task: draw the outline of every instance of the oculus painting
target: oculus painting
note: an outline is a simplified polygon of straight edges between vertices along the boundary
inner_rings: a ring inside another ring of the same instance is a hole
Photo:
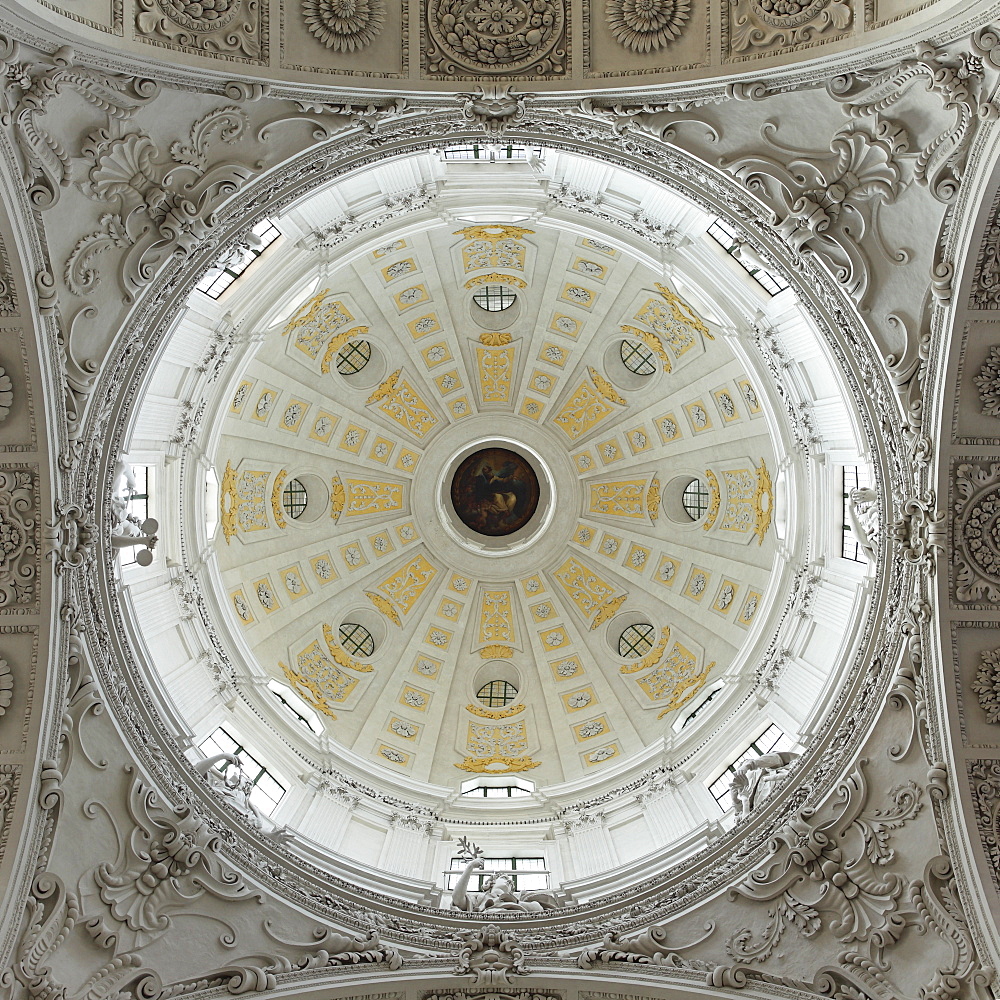
[[[530,520],[536,509],[539,497],[539,486],[537,476],[527,461],[515,452],[501,448],[487,448],[476,452],[466,458],[455,472],[451,487],[452,504],[458,516],[465,525],[477,533],[493,536],[508,535],[520,529]]]

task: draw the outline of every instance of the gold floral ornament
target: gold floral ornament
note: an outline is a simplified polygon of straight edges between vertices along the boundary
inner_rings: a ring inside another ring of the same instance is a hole
[[[647,510],[651,521],[655,522],[659,514],[661,502],[661,486],[658,478],[654,476],[650,483],[647,493],[646,500]]]
[[[514,656],[514,650],[511,646],[493,644],[483,647],[480,651],[481,658],[486,659],[506,659]]]
[[[346,495],[344,486],[339,476],[334,476],[331,481],[331,519],[338,521],[343,511],[346,500]]]
[[[628,406],[627,400],[622,397],[614,388],[609,381],[602,376],[593,368],[588,366],[587,370],[594,385],[600,394],[606,399],[611,402],[621,406]]]
[[[495,720],[509,718],[518,714],[524,710],[525,706],[523,703],[510,706],[500,709],[488,709],[482,706],[471,704],[466,706],[467,711],[477,716]]]
[[[238,526],[238,513],[239,499],[236,482],[236,473],[228,460],[220,489],[220,522],[227,545],[236,533]]]
[[[303,700],[313,708],[332,719],[336,719],[337,715],[333,711],[329,703],[320,690],[317,684],[304,676],[297,673],[284,663],[279,663],[284,675],[290,686]]]
[[[677,39],[690,19],[690,3],[686,0],[607,0],[605,7],[605,16],[612,35],[620,44],[634,52],[643,53],[659,50]]]
[[[672,361],[658,336],[651,332],[629,325],[620,325],[621,332],[627,336],[640,340],[656,354],[662,364],[664,372],[668,373],[672,372]]]
[[[485,332],[480,335],[479,340],[483,345],[496,347],[503,346],[511,343],[512,337],[510,333],[500,332]]]
[[[673,317],[677,322],[691,326],[710,340],[715,340],[714,336],[703,321],[682,298],[669,288],[657,282],[656,287],[658,291],[670,307]]]
[[[337,52],[351,52],[359,50],[370,44],[382,29],[385,19],[385,6],[383,0],[303,0],[302,5],[303,18],[309,31],[328,48]]]
[[[504,284],[511,285],[522,290],[527,288],[527,283],[522,279],[516,276],[508,275],[495,272],[477,276],[468,280],[465,284],[465,288],[470,289],[476,286],[494,284]]]
[[[403,627],[398,612],[392,603],[384,597],[370,591],[365,591],[365,595],[379,611],[391,620],[398,627]]]
[[[322,627],[325,641],[330,654],[336,664],[364,673],[373,672],[373,666],[369,663],[363,663],[350,657],[336,641],[332,627],[324,622]]]
[[[718,514],[721,502],[721,492],[717,478],[711,470],[706,470],[706,476],[710,491],[710,499],[708,509],[703,527],[706,532],[713,526]]]
[[[369,326],[357,326],[347,331],[337,334],[329,341],[321,362],[321,372],[328,375],[332,370],[332,365],[337,354],[349,341],[365,337],[369,332]]]
[[[287,470],[281,470],[276,477],[271,496],[271,502],[272,510],[276,523],[279,528],[285,528],[287,525],[284,515],[281,495],[284,482],[287,476]]]
[[[712,661],[704,667],[702,671],[685,685],[683,683],[667,707],[658,713],[657,720],[661,719],[690,700],[701,687],[716,663]]]
[[[611,618],[626,600],[629,595],[623,594],[609,601],[602,605],[592,623],[589,629],[592,631]]]
[[[499,756],[493,756],[484,758],[466,757],[462,763],[453,765],[459,769],[474,773],[496,774],[522,772],[540,766],[541,762],[533,760],[530,756],[517,757]]]
[[[759,466],[756,467],[757,485],[753,500],[755,512],[755,523],[754,532],[758,539],[758,544],[762,544],[766,533],[770,525],[773,514],[773,488],[770,475],[762,458]]]

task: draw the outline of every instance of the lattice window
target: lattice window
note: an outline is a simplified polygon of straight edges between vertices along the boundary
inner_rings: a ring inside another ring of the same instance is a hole
[[[701,479],[692,479],[685,488],[682,494],[682,505],[689,516],[695,521],[700,520],[707,512],[710,499],[709,490]]]
[[[791,750],[792,742],[775,724],[770,724],[725,770],[721,775],[708,785],[708,789],[721,808],[728,809],[731,784],[734,775],[739,766],[749,760],[773,752]]]
[[[507,681],[501,680],[492,680],[483,685],[477,692],[477,697],[480,702],[490,708],[502,708],[512,703],[516,697],[518,692],[516,687]]]
[[[209,269],[195,287],[213,299],[218,299],[250,266],[281,234],[270,220],[262,220],[251,229],[254,245],[242,248],[221,258]]]
[[[339,627],[340,644],[349,655],[367,657],[373,655],[375,646],[374,640],[369,630],[357,623],[349,622],[344,622]]]
[[[474,144],[450,146],[442,149],[442,158],[447,161],[467,161],[490,162],[538,160],[542,159],[542,147],[538,146],[532,147],[513,145],[494,145],[478,143]]]
[[[244,776],[252,787],[249,797],[251,803],[264,815],[270,816],[285,793],[286,789],[232,734],[223,727],[219,727],[198,746],[207,758],[223,752],[236,756],[240,762]],[[219,766],[224,773],[234,764],[229,763]]]
[[[304,485],[296,478],[292,478],[285,486],[282,493],[282,504],[285,511],[291,518],[296,519],[305,511],[308,503],[308,495]]]
[[[653,351],[645,345],[622,339],[620,347],[620,355],[623,363],[629,371],[642,376],[652,375],[656,370]]]
[[[478,306],[486,311],[495,312],[503,311],[511,306],[516,299],[516,295],[508,286],[500,284],[488,284],[476,291],[473,296],[473,300]]]
[[[371,357],[371,346],[369,342],[364,340],[355,340],[347,343],[338,353],[336,361],[337,371],[343,375],[349,375],[361,371],[368,363]]]
[[[652,624],[640,622],[629,626],[621,633],[618,643],[619,656],[631,658],[639,658],[645,655],[653,648],[655,628]]]
[[[710,236],[731,255],[736,259],[748,274],[772,296],[788,288],[788,284],[782,277],[773,274],[749,262],[734,256],[739,244],[739,239],[736,231],[720,219],[716,219],[707,231]]]

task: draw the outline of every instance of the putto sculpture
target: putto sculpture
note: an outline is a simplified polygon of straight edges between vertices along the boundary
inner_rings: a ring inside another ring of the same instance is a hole
[[[553,893],[547,890],[530,890],[516,891],[514,873],[503,871],[486,872],[482,849],[464,837],[459,839],[459,858],[465,862],[465,866],[452,891],[451,907],[470,913],[482,913],[498,911],[509,911],[529,913],[558,908],[560,904]],[[469,891],[469,884],[475,871],[482,871],[487,877],[482,879],[479,891]]]

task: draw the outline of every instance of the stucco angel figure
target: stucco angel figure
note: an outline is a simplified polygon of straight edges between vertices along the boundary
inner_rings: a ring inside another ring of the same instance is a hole
[[[252,785],[245,775],[239,758],[233,754],[222,753],[194,763],[195,770],[202,775],[220,796],[225,801],[246,817],[252,825],[259,829],[263,827],[262,815],[250,799]]]
[[[546,909],[555,909],[560,905],[553,894],[546,890],[528,890],[517,892],[514,887],[514,880],[511,874],[503,871],[488,873],[488,877],[483,880],[480,891],[469,891],[468,887],[473,873],[485,869],[481,848],[462,837],[459,841],[459,857],[467,862],[452,891],[451,907],[467,912],[484,913],[503,910],[518,912],[540,912]]]
[[[798,758],[798,753],[783,751],[775,751],[742,763],[734,774],[730,790],[737,820],[744,818],[757,806],[767,798],[775,785],[784,777],[784,773],[788,766]]]

